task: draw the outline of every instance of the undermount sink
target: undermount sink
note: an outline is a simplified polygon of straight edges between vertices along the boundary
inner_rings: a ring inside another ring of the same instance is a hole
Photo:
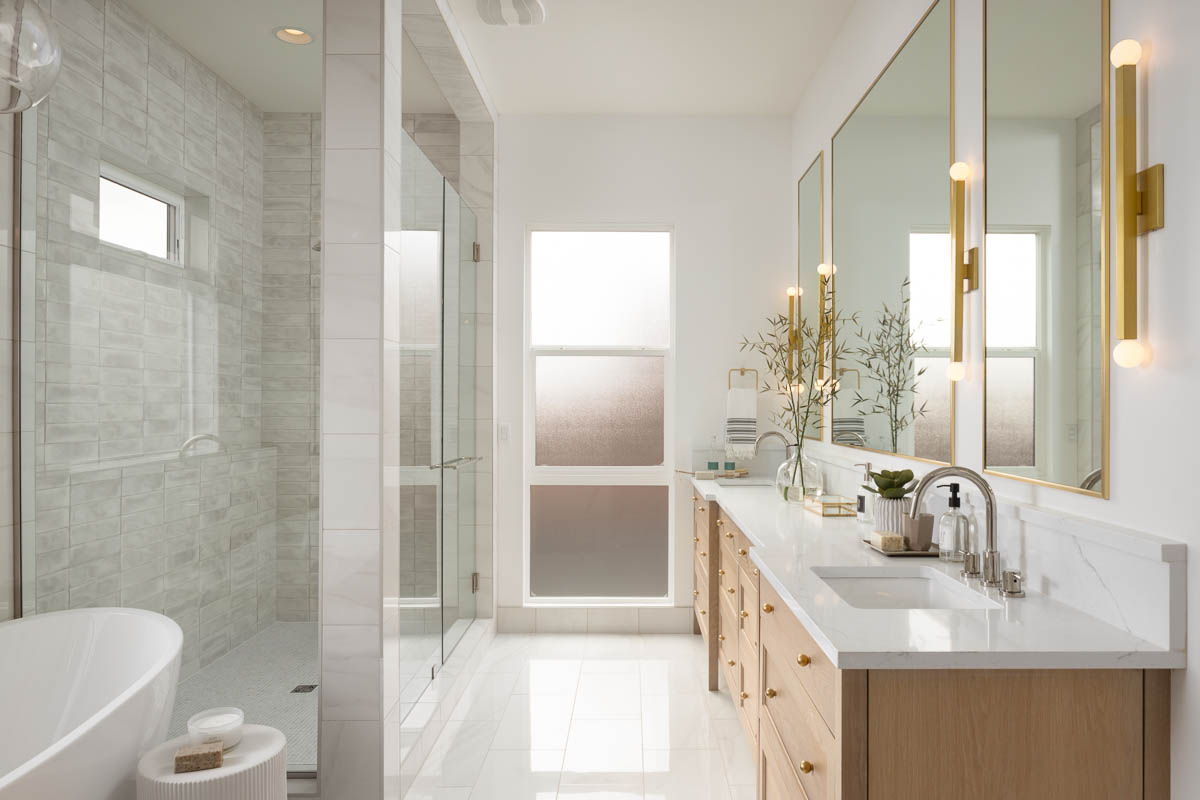
[[[976,610],[999,609],[1001,605],[981,593],[956,581],[939,570],[926,566],[914,566],[888,567],[812,567],[812,572],[823,581],[844,601],[852,607],[868,609],[941,609]]]

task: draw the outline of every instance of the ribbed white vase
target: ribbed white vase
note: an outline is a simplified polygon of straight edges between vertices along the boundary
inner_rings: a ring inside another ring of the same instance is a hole
[[[874,503],[875,531],[898,534],[903,532],[902,519],[908,512],[911,498],[887,498],[880,496],[875,496]]]

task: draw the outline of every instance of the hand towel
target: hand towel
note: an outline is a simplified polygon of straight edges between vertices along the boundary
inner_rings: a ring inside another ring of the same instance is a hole
[[[743,461],[751,459],[755,454],[755,444],[757,437],[757,391],[752,388],[730,388],[727,399],[726,440],[726,454],[730,459]]]

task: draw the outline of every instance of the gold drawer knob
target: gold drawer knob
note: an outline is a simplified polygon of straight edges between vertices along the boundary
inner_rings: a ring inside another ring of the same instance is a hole
[[[699,507],[699,512],[703,513],[707,510],[703,507]]]
[[[721,641],[725,641],[725,636],[722,634],[718,634],[718,640]]]
[[[741,693],[740,691],[740,698],[744,700],[749,699],[749,694],[746,692],[742,691]]]
[[[805,774],[811,773],[813,771],[814,767],[812,763],[806,760],[802,760],[798,766],[800,771]]]
[[[700,538],[695,536],[693,538],[694,543],[698,543],[700,542]]]
[[[798,665],[802,667],[808,667],[811,663],[811,658],[806,654],[802,653],[798,655],[796,660]]]
[[[718,519],[716,523],[718,526],[722,526],[724,523],[722,519]]]
[[[769,603],[764,603],[762,606],[762,612],[769,614],[774,611],[774,606]]]
[[[724,576],[726,574],[725,570],[719,568],[718,573],[720,576]]]
[[[739,556],[744,556],[747,554],[747,550],[743,548],[738,548],[737,552]]]
[[[727,590],[728,593],[733,594],[735,593],[735,588],[733,587],[728,587]]]
[[[773,698],[777,696],[777,691],[772,688],[768,688],[764,691],[767,698]]]
[[[753,574],[755,577],[759,576],[759,571],[756,567],[754,570],[753,568]]]
[[[707,552],[705,551],[701,551],[700,554],[701,557],[707,557]]]
[[[707,613],[708,612],[704,609],[700,609],[699,612],[702,615],[706,615]]]
[[[732,532],[728,532],[725,534],[728,539],[732,539],[734,538],[734,534]]]
[[[741,617],[744,618],[748,618],[749,616],[749,612],[744,610],[740,612]]]
[[[693,594],[698,597],[700,594],[699,590],[694,590]]]
[[[727,661],[728,665],[728,666],[732,667],[735,666],[736,661],[731,659]]]
[[[692,499],[694,503],[695,502],[698,501],[698,498],[695,496],[694,495]]]

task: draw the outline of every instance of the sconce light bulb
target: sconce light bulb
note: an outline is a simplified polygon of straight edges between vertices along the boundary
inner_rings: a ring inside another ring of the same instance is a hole
[[[791,389],[794,394],[798,396],[802,394],[805,390],[805,387],[803,383],[795,383],[791,385]]]
[[[947,376],[951,381],[956,382],[962,380],[966,374],[966,366],[964,362],[958,361],[960,362],[950,362],[947,368]]]
[[[818,274],[824,277],[829,277],[837,273],[837,269],[836,265],[828,263],[822,263],[817,267]]]
[[[970,175],[970,168],[968,164],[961,161],[957,161],[950,166],[949,173],[951,179],[957,181],[964,181],[968,179]]]
[[[803,288],[801,287],[796,287],[795,292],[796,296],[799,297],[803,295]]]
[[[1130,65],[1136,65],[1140,59],[1142,54],[1142,48],[1139,42],[1133,39],[1124,39],[1115,44],[1110,52],[1110,59],[1113,66],[1118,67]]]
[[[797,287],[788,287],[787,292],[787,296],[793,297],[797,295]]]
[[[1126,339],[1118,342],[1113,351],[1114,362],[1120,367],[1129,368],[1140,366],[1144,361],[1146,353],[1145,348],[1138,339]]]

